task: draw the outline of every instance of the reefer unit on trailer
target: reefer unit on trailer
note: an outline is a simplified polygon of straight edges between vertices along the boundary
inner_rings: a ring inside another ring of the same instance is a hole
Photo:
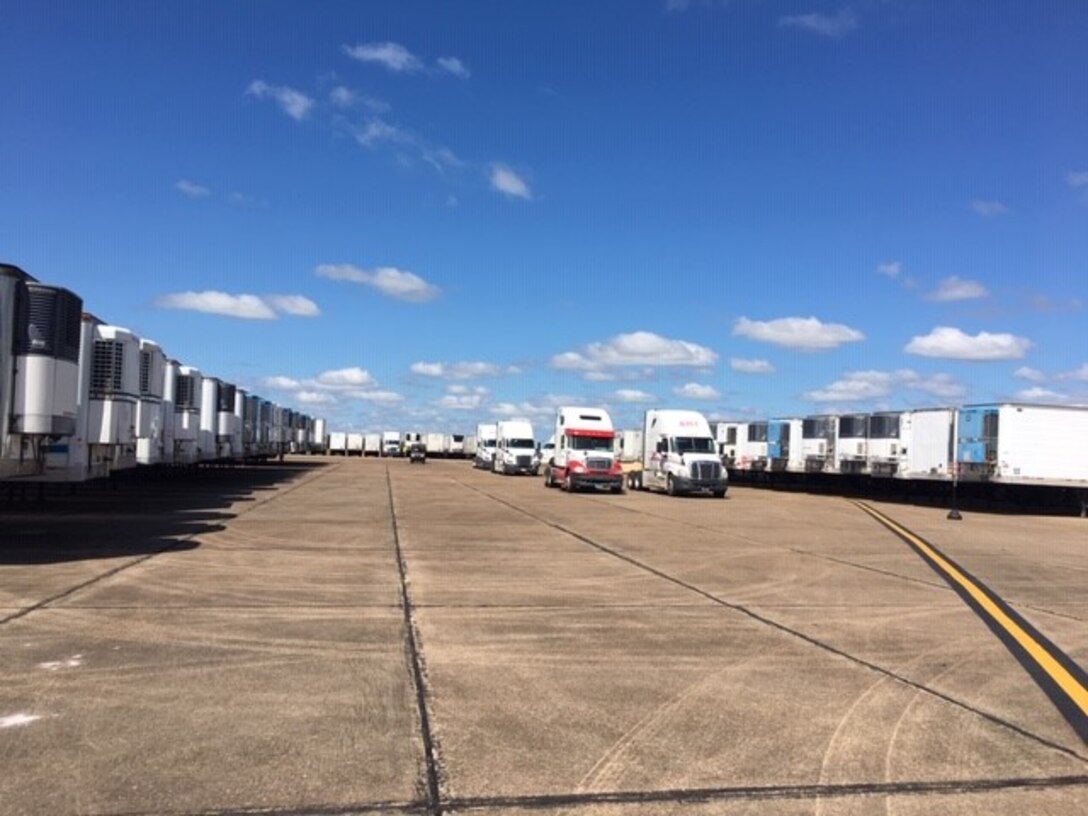
[[[242,440],[243,456],[251,459],[260,456],[259,442],[260,422],[260,412],[262,401],[259,396],[246,394],[244,400],[242,422]]]
[[[174,433],[175,455],[174,460],[176,464],[193,464],[201,460],[201,411],[203,400],[203,377],[201,371],[194,367],[182,365],[178,367],[175,382],[174,409]]]
[[[237,396],[237,387],[233,384],[220,381],[217,393],[216,406],[216,458],[226,460],[241,452],[241,419],[239,407],[236,400]]]
[[[152,465],[164,462],[164,395],[167,364],[165,355],[158,344],[142,338],[139,342],[139,398],[136,408],[136,451],[138,465]]]
[[[396,431],[387,431],[382,433],[382,456],[391,457],[400,456],[402,451],[400,433]]]
[[[518,474],[528,474],[537,475],[541,467],[534,434],[531,423],[528,419],[503,420],[496,424],[496,450],[493,460],[493,471],[507,475]]]
[[[1009,483],[1088,487],[1088,408],[1018,404],[1003,404],[970,406],[958,409],[956,462],[961,479],[990,480]]]
[[[869,417],[867,449],[867,466],[869,473],[875,477],[890,477],[898,475],[904,446],[902,440],[904,421],[902,412],[889,412],[876,412]]]
[[[727,475],[721,460],[716,441],[706,420],[700,412],[688,410],[649,410],[645,413],[643,428],[643,458],[641,471],[630,474],[629,478],[633,486],[644,489],[654,489],[664,491],[671,495],[696,492],[706,492],[718,497],[724,497],[727,489]]]
[[[843,474],[857,474],[864,473],[868,466],[869,415],[863,414],[845,414],[837,417],[835,447],[836,469]]]
[[[837,417],[832,415],[808,416],[802,422],[801,446],[805,472],[820,472],[833,470],[836,462],[835,443],[837,436]]]
[[[595,407],[565,406],[557,410],[554,434],[556,444],[550,465],[545,466],[545,484],[550,487],[558,485],[570,491],[585,487],[606,488],[617,494],[624,491],[624,476],[622,467],[613,450],[615,434],[609,414],[603,408]]]
[[[768,468],[774,472],[802,472],[806,469],[802,445],[803,420],[796,418],[782,418],[768,421],[767,447]]]
[[[272,449],[272,426],[274,406],[271,401],[265,400],[261,402],[259,418],[258,441],[258,454],[261,456],[267,456],[271,455]]]
[[[136,411],[140,393],[140,340],[131,332],[122,328],[98,323],[94,328],[94,335],[91,367],[87,441],[91,448],[91,463],[99,459],[106,464],[106,472],[136,465]]]
[[[42,284],[17,267],[0,263],[0,478],[41,475],[44,471],[46,449],[52,445],[67,445],[77,431],[79,404],[81,325],[82,300],[67,290]]]
[[[493,423],[477,424],[476,433],[476,447],[473,466],[484,469],[491,469],[494,458],[496,445],[497,426]]]
[[[465,455],[464,445],[465,435],[461,434],[449,434],[445,436],[444,445],[446,455],[450,457],[460,458]]]
[[[767,441],[768,423],[763,421],[747,422],[727,422],[715,422],[714,435],[719,454],[724,463],[729,469],[747,471],[761,471],[767,468]]]

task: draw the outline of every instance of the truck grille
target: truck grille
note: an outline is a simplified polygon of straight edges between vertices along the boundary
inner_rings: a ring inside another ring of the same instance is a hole
[[[704,481],[719,480],[721,476],[721,465],[716,462],[710,462],[702,461],[692,463],[691,468],[692,479]]]
[[[590,470],[610,470],[611,466],[611,460],[607,458],[586,458],[586,467]]]
[[[531,461],[532,457],[527,455],[520,455],[516,457],[516,466],[523,468],[527,468],[531,466]]]

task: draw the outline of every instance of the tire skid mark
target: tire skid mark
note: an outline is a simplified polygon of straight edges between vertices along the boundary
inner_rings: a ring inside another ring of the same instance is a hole
[[[731,610],[783,634],[882,675],[989,721],[994,724],[1067,756],[1082,761],[1088,761],[1088,756],[1016,724],[996,714],[986,711],[866,659],[850,653],[755,611],[742,604],[731,602],[697,586],[595,540],[577,531],[544,517],[473,485],[456,480],[451,480],[470,490],[490,498],[540,523],[564,533],[598,550],[659,578],[696,594],[723,608]]]

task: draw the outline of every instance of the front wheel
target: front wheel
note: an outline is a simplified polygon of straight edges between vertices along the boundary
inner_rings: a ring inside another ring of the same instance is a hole
[[[713,496],[716,498],[724,498],[726,494],[726,489],[720,489],[713,492]]]
[[[553,473],[550,467],[545,467],[544,478],[545,486],[548,488],[553,488],[556,486],[556,482],[554,478]]]
[[[678,494],[674,480],[671,474],[668,473],[666,483],[666,491],[669,496],[677,496]]]

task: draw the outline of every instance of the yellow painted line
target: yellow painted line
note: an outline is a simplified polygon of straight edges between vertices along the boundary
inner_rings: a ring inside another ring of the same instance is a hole
[[[968,592],[975,601],[1007,632],[1014,638],[1017,642],[1054,681],[1062,691],[1088,716],[1088,689],[1063,666],[1033,637],[1011,618],[978,586],[925,541],[887,516],[861,502],[853,502],[883,524],[907,539],[939,565],[942,570]]]

